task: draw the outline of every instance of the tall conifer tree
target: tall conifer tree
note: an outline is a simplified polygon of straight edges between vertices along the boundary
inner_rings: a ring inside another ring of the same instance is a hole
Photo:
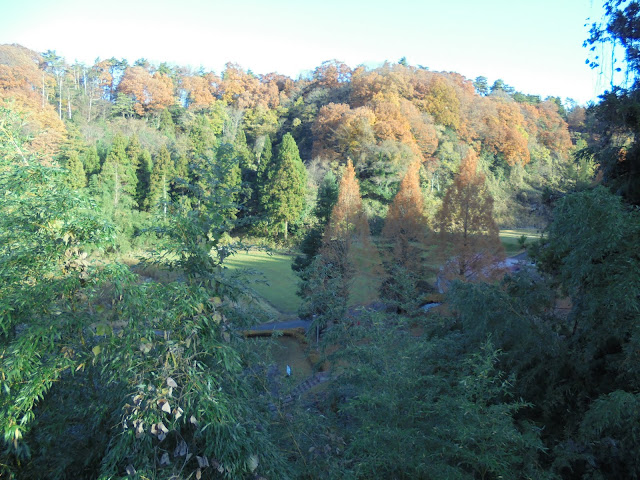
[[[67,177],[67,181],[69,185],[72,189],[79,189],[85,187],[87,184],[87,180],[84,168],[82,163],[79,158],[78,153],[72,150],[69,154],[69,157],[67,161],[66,167],[69,171],[69,176]]]
[[[388,243],[393,246],[393,262],[407,268],[419,267],[422,250],[421,246],[425,240],[426,220],[424,212],[424,202],[419,183],[419,175],[420,163],[416,161],[410,165],[400,185],[399,190],[389,208],[383,230],[383,236]]]
[[[266,135],[264,143],[258,159],[257,172],[257,178],[260,185],[261,186],[266,183],[267,179],[267,173],[271,164],[272,158],[272,143],[269,135]]]
[[[428,288],[423,279],[426,275],[424,262],[426,221],[423,198],[419,182],[419,175],[420,163],[416,160],[409,167],[389,208],[382,233],[386,247],[385,265],[387,272],[387,278],[382,282],[381,294],[387,304],[395,306],[398,311],[410,312],[418,306],[421,292]]]
[[[82,155],[83,166],[86,174],[89,178],[92,175],[99,173],[100,169],[100,158],[98,154],[95,144],[85,150]]]
[[[504,251],[499,238],[499,229],[493,217],[493,199],[487,188],[484,175],[477,171],[477,154],[472,149],[462,161],[459,172],[445,194],[441,208],[436,217],[436,224],[439,231],[439,242],[444,253],[451,257],[443,269],[442,275],[445,280],[456,279],[466,281],[492,279],[501,273],[495,266],[504,258]]]
[[[363,257],[372,258],[370,247],[370,234],[368,222],[363,208],[359,185],[352,162],[349,160],[340,182],[337,202],[333,207],[329,221],[325,230],[322,245],[320,251],[323,261],[331,265],[334,277],[340,279],[341,286],[340,291],[346,302],[349,292],[349,285],[356,272],[356,252],[361,252]]]
[[[138,181],[137,184],[136,199],[139,206],[148,210],[148,205],[147,198],[149,194],[150,184],[150,177],[153,170],[153,163],[151,155],[147,149],[143,149],[138,157],[137,176]]]
[[[288,228],[289,223],[299,219],[304,207],[306,186],[306,171],[299,154],[298,148],[292,135],[288,133],[283,137],[274,167],[271,173],[267,167],[267,182],[264,187],[262,199],[263,206],[268,215],[274,222],[281,223],[283,227],[285,241],[287,240]]]
[[[150,177],[149,188],[149,193],[146,200],[146,207],[151,211],[155,211],[159,208],[166,217],[167,205],[169,199],[170,183],[173,177],[175,169],[169,151],[163,145],[155,160]]]
[[[363,243],[369,242],[369,228],[367,219],[365,214],[363,208],[359,185],[352,162],[349,160],[340,182],[339,186],[338,199],[332,210],[330,220],[324,235],[328,239],[341,238],[351,244],[356,239]]]
[[[127,145],[126,152],[132,165],[136,168],[138,167],[139,157],[142,152],[142,148],[139,141],[138,137],[134,133],[134,135],[130,137]]]
[[[126,152],[126,140],[121,135],[117,135],[114,139],[110,150],[108,154],[99,176],[99,184],[102,190],[103,196],[108,196],[113,208],[114,212],[121,208],[129,209],[133,206],[136,193],[137,179],[135,168]]]

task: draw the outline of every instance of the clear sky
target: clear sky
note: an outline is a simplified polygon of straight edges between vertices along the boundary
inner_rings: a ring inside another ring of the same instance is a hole
[[[581,103],[594,99],[608,86],[607,74],[591,71],[585,63],[587,52],[582,43],[588,35],[587,19],[600,20],[602,0],[395,0],[383,2],[376,0],[113,0],[0,0],[0,43],[18,43],[37,51],[54,50],[71,63],[76,60],[91,64],[97,58],[126,58],[131,62],[143,57],[154,63],[166,62],[221,72],[226,62],[234,62],[256,73],[278,72],[296,78],[302,71],[315,69],[323,60],[336,59],[354,67],[360,64],[375,65],[386,60],[396,62],[403,56],[413,65],[423,65],[434,71],[455,71],[471,79],[483,74],[491,82],[499,78],[523,93],[570,97]]]

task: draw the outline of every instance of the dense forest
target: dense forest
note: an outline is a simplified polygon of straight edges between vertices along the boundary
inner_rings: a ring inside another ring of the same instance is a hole
[[[0,46],[0,478],[186,478],[334,478],[569,479],[638,478],[640,474],[640,274],[639,104],[639,3],[607,0],[605,23],[593,25],[585,45],[621,44],[629,83],[606,92],[595,106],[526,94],[504,83],[412,66],[404,59],[375,68],[351,67],[332,59],[296,80],[279,74],[258,75],[229,63],[221,74],[171,65],[113,59],[70,64],[52,50],[38,53],[17,44]],[[241,251],[282,253],[298,277],[299,320],[305,327],[282,330],[302,347],[312,375],[299,385],[272,360],[282,331],[264,339],[251,336],[262,323],[280,320],[241,271],[226,267]],[[507,252],[502,231],[531,232]]]

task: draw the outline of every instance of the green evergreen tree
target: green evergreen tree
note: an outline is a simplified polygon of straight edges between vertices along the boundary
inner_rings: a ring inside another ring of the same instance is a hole
[[[196,160],[214,149],[217,143],[216,136],[211,124],[207,117],[203,115],[198,115],[195,120],[188,134],[189,140],[189,152],[192,159]]]
[[[67,161],[66,167],[69,171],[69,176],[67,177],[67,181],[69,185],[72,189],[79,189],[85,187],[87,184],[87,180],[84,168],[82,163],[79,158],[78,153],[73,151],[69,153],[69,157]]]
[[[263,196],[265,195],[266,189],[268,182],[268,172],[271,165],[273,153],[272,152],[272,143],[269,135],[266,135],[264,139],[264,143],[261,150],[258,151],[256,157],[257,161],[256,174],[256,179],[254,191],[254,197],[256,205],[256,210],[261,216],[265,213],[264,208]]]
[[[134,135],[130,137],[127,145],[126,152],[131,164],[137,169],[139,161],[139,157],[142,152],[142,148],[139,141],[138,137],[134,133]]]
[[[150,178],[149,187],[149,191],[145,205],[148,210],[152,211],[159,208],[166,217],[167,209],[167,204],[169,200],[170,183],[174,175],[175,168],[169,152],[164,145],[160,151],[155,160]]]
[[[243,207],[243,216],[249,216],[256,210],[255,197],[254,192],[257,187],[256,159],[254,154],[248,147],[245,133],[243,129],[239,129],[234,142],[235,153],[238,159],[238,164],[240,168],[242,181],[242,187],[238,197],[238,201]]]
[[[121,135],[117,135],[114,140],[98,178],[98,184],[101,191],[99,192],[105,201],[105,208],[108,204],[112,204],[113,213],[120,209],[131,209],[134,205],[134,199],[136,194],[137,180],[136,171],[131,161],[126,152],[126,141]]]
[[[261,152],[259,152],[257,160],[257,178],[259,185],[263,185],[266,180],[266,172],[272,160],[272,143],[270,138],[268,134],[265,138],[263,146]]]
[[[239,165],[243,171],[249,171],[256,172],[256,165],[255,158],[253,154],[249,148],[247,142],[246,135],[243,129],[239,129],[235,139],[234,144],[239,160]]]
[[[330,169],[326,174],[320,187],[317,194],[317,201],[314,213],[320,222],[324,225],[328,222],[332,210],[338,199],[339,187],[336,176]]]
[[[298,148],[292,135],[288,133],[282,138],[276,161],[271,172],[267,168],[267,183],[264,187],[264,193],[262,197],[263,207],[273,222],[282,223],[285,242],[287,239],[289,222],[298,220],[304,209],[306,185],[306,171],[299,154]]]
[[[479,95],[484,96],[488,95],[489,91],[489,88],[487,78],[483,76],[479,76],[473,81],[473,85],[476,91]]]
[[[148,210],[147,198],[149,194],[150,186],[150,179],[153,168],[153,163],[151,155],[147,149],[143,149],[138,158],[137,176],[138,182],[137,181],[136,198],[137,202],[140,207],[144,206]]]
[[[173,195],[182,197],[186,199],[188,191],[187,183],[190,175],[190,168],[188,156],[182,153],[175,161],[174,174],[171,183],[171,191]]]
[[[167,108],[166,108],[161,111],[159,119],[159,130],[166,135],[170,137],[175,137],[175,124],[171,115],[171,114]]]
[[[94,145],[85,150],[82,155],[82,160],[84,169],[87,176],[89,177],[99,172],[101,167],[100,158],[98,154],[97,147]]]
[[[216,165],[218,182],[210,187],[215,195],[226,196],[229,201],[229,208],[222,213],[226,218],[235,219],[238,211],[238,207],[237,203],[240,195],[242,180],[239,159],[235,148],[233,144],[224,143],[216,150],[215,165]]]
[[[127,95],[122,93],[118,93],[116,100],[111,109],[112,116],[116,116],[120,115],[124,118],[131,117],[134,115],[134,102],[132,98]]]
[[[307,279],[308,272],[304,271],[310,266],[322,245],[322,239],[324,231],[332,210],[338,198],[339,187],[336,177],[330,169],[325,176],[317,194],[316,206],[314,210],[314,213],[318,221],[314,226],[307,231],[300,245],[301,255],[296,256],[292,264],[292,269],[297,272],[303,279]]]

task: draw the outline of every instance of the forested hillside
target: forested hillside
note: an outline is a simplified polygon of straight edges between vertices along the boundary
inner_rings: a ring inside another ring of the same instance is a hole
[[[10,110],[23,115],[33,136],[29,145],[43,157],[73,171],[75,188],[86,187],[107,206],[127,215],[117,215],[123,229],[143,220],[139,213],[153,212],[160,198],[175,200],[186,197],[174,178],[193,180],[203,157],[216,162],[230,162],[229,185],[237,188],[238,214],[261,226],[264,235],[275,221],[269,176],[275,165],[277,150],[284,134],[291,133],[310,176],[304,189],[312,195],[327,171],[337,174],[350,158],[360,179],[367,212],[374,225],[380,223],[406,169],[415,159],[421,162],[420,177],[429,208],[436,208],[468,147],[479,152],[481,167],[488,175],[499,223],[506,226],[544,226],[544,192],[569,188],[581,178],[570,160],[570,153],[582,136],[584,108],[572,104],[569,113],[559,98],[541,98],[520,93],[500,81],[489,87],[482,76],[472,81],[454,73],[434,72],[400,63],[369,70],[359,67],[354,70],[336,61],[324,62],[311,75],[295,80],[276,74],[257,76],[229,63],[221,75],[139,60],[132,65],[114,58],[90,65],[70,64],[51,51],[39,55],[19,46],[1,46],[2,98],[11,100]],[[303,209],[289,217],[290,229],[308,220],[308,209]],[[113,183],[113,164],[123,168],[116,187]]]
[[[220,74],[163,63],[111,59],[71,64],[52,50],[38,53],[18,45],[0,46],[0,478],[134,478],[361,479],[636,478],[640,475],[638,425],[640,418],[640,279],[637,144],[638,83],[606,93],[598,105],[581,106],[568,99],[530,95],[504,83],[412,66],[404,58],[372,69],[329,60],[296,80],[276,73],[261,76],[229,63]],[[278,250],[278,259],[296,272],[300,284],[281,287],[282,278],[269,278],[270,299],[247,286],[249,274],[225,267],[242,249]],[[590,44],[624,38],[630,75],[638,72],[636,42],[622,25],[638,26],[638,11],[606,1],[608,24],[593,26]],[[277,321],[279,288],[299,291],[299,317],[282,329],[298,349],[283,371],[277,364],[279,334],[264,340],[264,322]],[[541,236],[536,242],[524,235],[505,252],[504,228]]]

